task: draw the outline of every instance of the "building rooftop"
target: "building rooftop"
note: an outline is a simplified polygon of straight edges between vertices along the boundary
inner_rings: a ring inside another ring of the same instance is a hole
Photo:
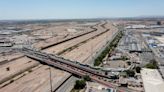
[[[87,90],[86,88],[85,92],[116,92],[116,90],[111,88],[109,88],[100,84],[92,82],[87,82]]]
[[[164,92],[164,82],[161,76],[158,71],[159,70],[153,69],[145,69],[145,68],[141,70],[141,73],[143,81],[145,92]]]

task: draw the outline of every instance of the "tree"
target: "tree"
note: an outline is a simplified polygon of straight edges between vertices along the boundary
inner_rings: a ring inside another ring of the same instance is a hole
[[[84,80],[77,80],[74,86],[74,89],[83,89],[86,85],[86,81]]]
[[[161,21],[157,21],[157,25],[161,25],[162,24]]]
[[[141,67],[138,66],[135,68],[137,73],[140,73]]]
[[[144,67],[152,69],[157,69],[158,67],[157,62],[155,60],[151,60],[150,63],[149,63]]]
[[[9,71],[10,71],[10,67],[7,67],[6,70]]]
[[[156,66],[157,66],[157,64],[156,60],[152,59],[154,60],[150,60],[150,64],[151,63]]]
[[[127,70],[125,71],[129,77],[134,77],[135,73],[133,70]]]
[[[86,75],[82,78],[86,81],[91,81],[91,78],[87,75]]]
[[[105,75],[108,75],[108,72],[106,70]]]
[[[152,64],[150,63],[148,64],[144,67],[152,69],[156,69],[156,67]]]
[[[131,62],[129,61],[126,63],[129,65],[131,65]]]
[[[121,56],[121,58],[124,62],[125,61],[129,59],[125,56]]]

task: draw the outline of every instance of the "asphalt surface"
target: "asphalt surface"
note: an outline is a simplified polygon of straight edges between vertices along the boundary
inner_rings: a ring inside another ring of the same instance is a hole
[[[76,80],[77,80],[79,79],[73,76],[71,76],[60,88],[55,91],[56,92],[70,92],[74,86]]]

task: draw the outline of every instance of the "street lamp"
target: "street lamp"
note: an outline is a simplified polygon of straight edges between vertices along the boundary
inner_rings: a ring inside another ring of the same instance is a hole
[[[52,87],[52,78],[51,71],[51,67],[49,65],[49,74],[50,82],[50,86],[51,90],[50,88],[51,92],[53,92]]]

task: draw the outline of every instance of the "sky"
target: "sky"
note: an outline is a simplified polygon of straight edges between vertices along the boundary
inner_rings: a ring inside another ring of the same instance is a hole
[[[17,19],[64,19],[93,18],[109,18],[124,17],[128,17],[147,16],[163,16],[164,14],[164,0],[0,0],[0,20]]]

